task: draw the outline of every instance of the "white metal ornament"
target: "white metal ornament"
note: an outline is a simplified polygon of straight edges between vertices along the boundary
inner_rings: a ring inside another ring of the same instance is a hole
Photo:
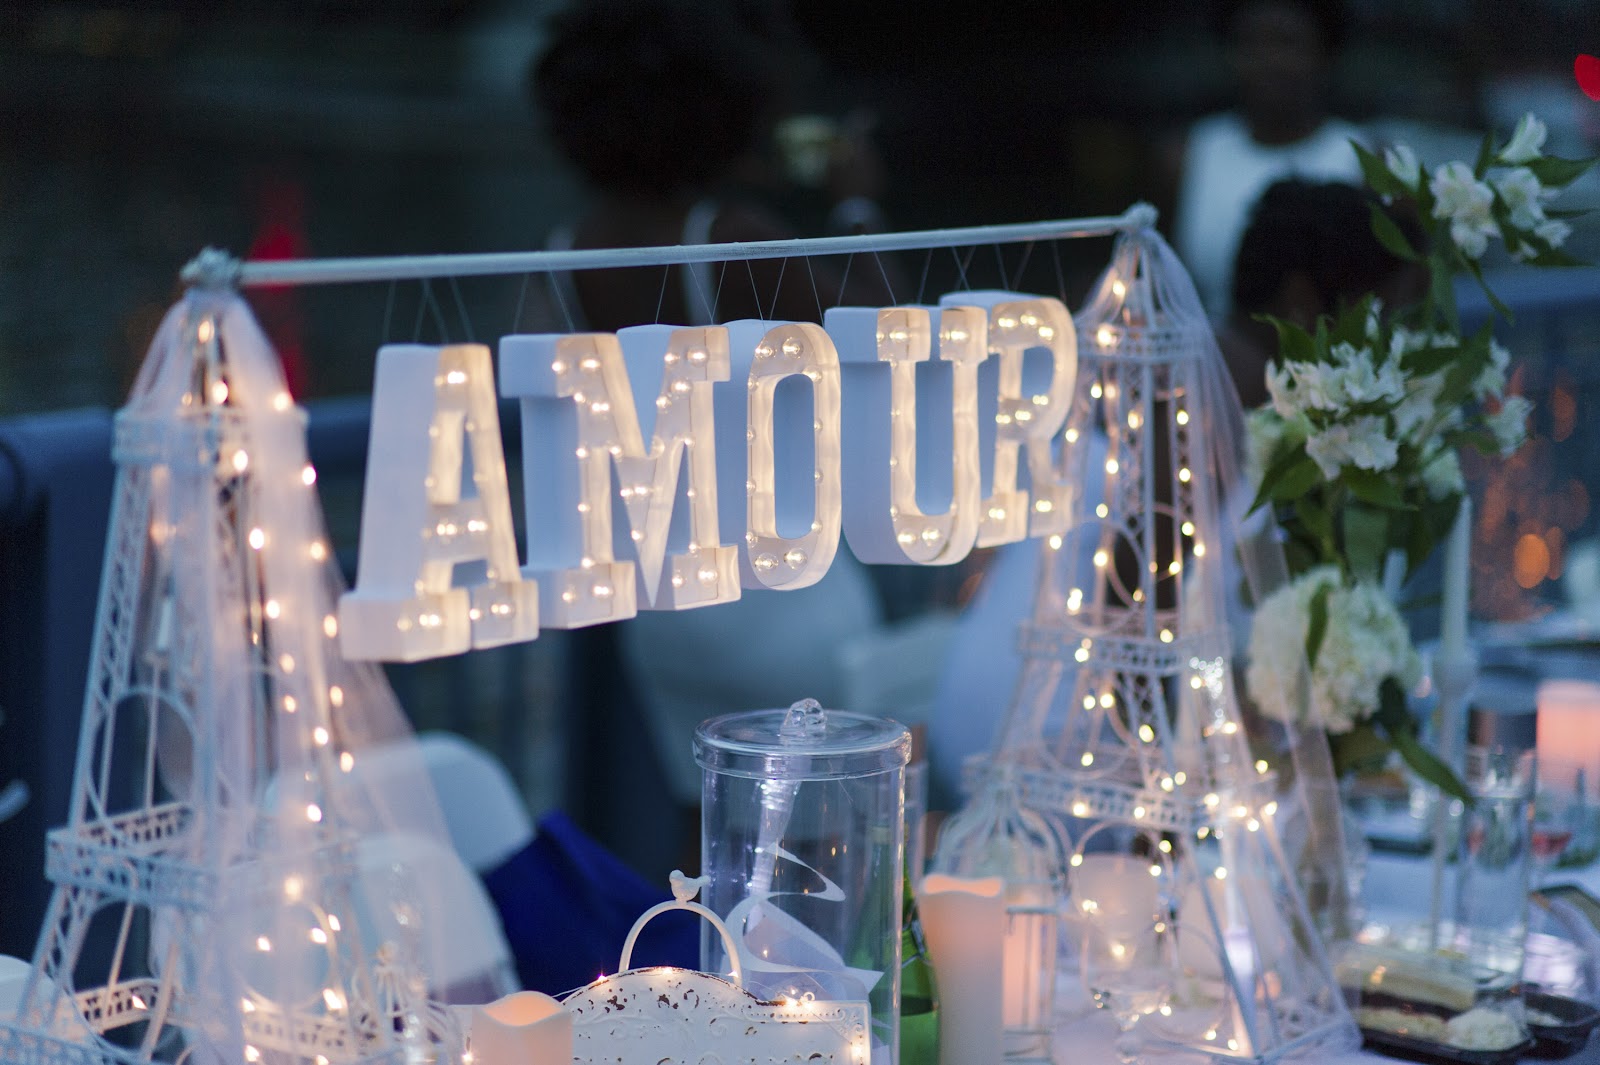
[[[205,1061],[279,1065],[400,1065],[412,1051],[450,1054],[448,1022],[431,1004],[417,949],[416,869],[395,866],[405,891],[378,900],[358,877],[356,832],[395,823],[342,781],[361,747],[399,714],[376,667],[347,664],[338,652],[337,580],[305,451],[303,415],[292,403],[273,353],[238,296],[192,292],[167,315],[114,432],[116,481],[68,823],[48,836],[46,873],[56,886],[15,1015],[0,1019],[0,1060],[9,1065],[140,1065]]]
[[[744,989],[735,944],[725,925],[712,911],[692,901],[707,880],[687,878],[675,869],[671,878],[674,901],[659,904],[640,917],[626,938],[617,975],[606,976],[564,998],[565,1007],[574,1014],[574,1065],[701,1065],[712,1062],[801,1062],[813,1065],[866,1065],[869,1058],[869,1007],[866,1001],[821,1001],[808,994],[765,1003]],[[630,968],[633,948],[642,926],[658,914],[676,909],[687,910],[707,920],[721,937],[734,967],[728,977],[671,967]]]
[[[1242,422],[1214,338],[1183,267],[1157,234],[1125,234],[1078,321],[1081,373],[1063,435],[1062,471],[1074,483],[1092,483],[1091,462],[1104,468],[1104,497],[1074,500],[1069,531],[1046,541],[1033,615],[1020,634],[1024,666],[998,741],[998,770],[1015,778],[1029,807],[1054,815],[1069,840],[1067,884],[1095,848],[1085,843],[1101,832],[1148,856],[1136,873],[1156,879],[1182,944],[1172,986],[1189,988],[1187,1009],[1172,1004],[1148,1020],[1153,1039],[1222,1058],[1259,1062],[1353,1048],[1359,1038],[1276,835],[1277,798],[1268,766],[1251,760],[1233,687],[1224,564],[1234,546],[1225,535],[1222,495],[1238,483]]]
[[[344,653],[354,659],[411,661],[534,639],[538,632],[538,587],[520,578],[489,351],[483,345],[387,345],[378,354],[363,513],[357,587],[340,601],[340,620],[346,631]],[[465,587],[454,584],[457,565],[480,562],[485,569],[481,581]],[[464,473],[471,468],[470,492]]]

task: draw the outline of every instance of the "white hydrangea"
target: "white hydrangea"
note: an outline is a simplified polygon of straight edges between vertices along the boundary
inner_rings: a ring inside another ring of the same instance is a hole
[[[1526,422],[1533,405],[1526,397],[1518,395],[1504,397],[1500,410],[1485,417],[1487,426],[1499,446],[1501,455],[1508,456],[1519,448],[1526,437]]]
[[[1463,253],[1473,260],[1481,257],[1486,250],[1488,238],[1500,236],[1500,230],[1492,215],[1493,192],[1487,184],[1477,179],[1470,167],[1458,160],[1436,168],[1430,187],[1435,199],[1433,217],[1450,220],[1451,239]]]
[[[1394,676],[1406,690],[1416,685],[1422,666],[1402,618],[1381,590],[1368,584],[1345,585],[1337,567],[1324,566],[1312,569],[1266,598],[1257,608],[1252,627],[1246,680],[1251,697],[1264,715],[1294,725],[1310,725],[1334,734],[1346,733],[1377,710],[1381,681]],[[1310,603],[1322,587],[1327,587],[1327,624],[1310,679],[1309,706],[1295,698],[1305,666],[1305,642],[1310,625]]]
[[[1306,453],[1315,461],[1325,478],[1332,480],[1347,465],[1377,472],[1393,468],[1398,460],[1398,442],[1389,435],[1385,418],[1377,415],[1362,415],[1311,433],[1306,442]]]
[[[1512,165],[1524,164],[1540,157],[1542,148],[1547,137],[1547,126],[1531,112],[1524,115],[1515,129],[1512,138],[1499,154],[1499,161]]]

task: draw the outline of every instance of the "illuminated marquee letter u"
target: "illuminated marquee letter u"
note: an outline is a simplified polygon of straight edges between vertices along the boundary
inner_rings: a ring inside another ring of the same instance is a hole
[[[971,306],[931,310],[912,306],[880,309],[844,307],[828,310],[824,322],[839,351],[844,381],[845,440],[851,460],[844,482],[844,528],[854,555],[868,563],[945,565],[959,562],[972,550],[979,524],[981,495],[977,416],[977,370],[987,355],[987,314]],[[950,459],[950,502],[943,514],[927,514],[919,504],[918,437],[927,435],[936,447],[948,442]],[[916,368],[929,360],[936,332],[940,360],[949,364],[947,373],[929,378],[925,392],[934,409],[931,415],[918,410]]]

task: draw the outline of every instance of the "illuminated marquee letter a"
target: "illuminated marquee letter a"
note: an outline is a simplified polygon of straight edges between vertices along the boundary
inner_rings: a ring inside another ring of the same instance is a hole
[[[340,602],[340,631],[343,654],[352,659],[411,661],[534,639],[538,633],[537,585],[520,579],[489,352],[483,345],[448,346],[388,345],[378,355],[363,507],[357,585]],[[463,492],[464,465],[470,468],[474,492]]]

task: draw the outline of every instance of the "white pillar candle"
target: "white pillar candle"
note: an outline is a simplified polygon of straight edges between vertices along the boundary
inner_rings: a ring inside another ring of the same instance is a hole
[[[922,881],[918,902],[920,917],[938,983],[939,1005],[940,1065],[968,1065],[999,1060],[1003,1043],[1005,966],[1004,951],[1007,923],[1005,885],[998,877],[971,879],[932,873]]]
[[[1540,684],[1537,695],[1537,755],[1540,786],[1568,792],[1575,786],[1577,770],[1585,770],[1587,778],[1593,779],[1600,768],[1600,683],[1575,679],[1548,680]]]
[[[475,1065],[567,1065],[573,1060],[573,1016],[555,999],[539,992],[522,991],[473,1009],[469,1026],[470,1047]]]

